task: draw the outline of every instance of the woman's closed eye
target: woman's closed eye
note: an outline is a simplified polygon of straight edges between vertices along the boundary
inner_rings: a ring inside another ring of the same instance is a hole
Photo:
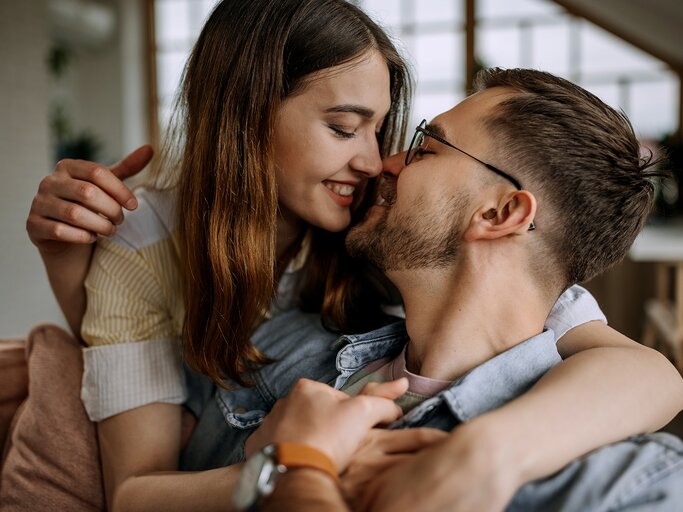
[[[329,128],[332,130],[335,135],[341,138],[346,139],[350,139],[355,137],[355,131],[349,131],[342,126],[333,124],[328,124]]]

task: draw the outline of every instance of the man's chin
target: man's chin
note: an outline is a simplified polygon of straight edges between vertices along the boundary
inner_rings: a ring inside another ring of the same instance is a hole
[[[365,215],[362,221],[356,225],[353,229],[360,228],[365,231],[375,229],[380,222],[387,217],[388,213],[388,207],[385,205],[372,205]]]
[[[374,243],[377,235],[374,230],[375,226],[363,221],[363,222],[351,228],[346,236],[345,243],[346,249],[350,256],[357,258],[363,258],[367,257],[369,249]]]

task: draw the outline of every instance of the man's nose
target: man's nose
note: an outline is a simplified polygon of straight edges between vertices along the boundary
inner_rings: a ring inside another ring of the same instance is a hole
[[[397,177],[405,166],[406,151],[404,151],[385,158],[382,162],[382,171],[385,173],[390,174]]]

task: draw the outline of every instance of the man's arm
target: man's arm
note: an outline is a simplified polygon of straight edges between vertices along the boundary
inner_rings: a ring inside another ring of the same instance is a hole
[[[247,453],[253,453],[271,443],[297,443],[306,445],[326,455],[334,464],[338,472],[342,472],[348,465],[354,453],[368,433],[376,424],[394,421],[403,413],[392,401],[407,390],[407,379],[402,379],[386,383],[367,385],[361,395],[353,398],[324,384],[304,379],[297,382],[288,396],[278,402],[248,442]],[[343,499],[339,486],[333,478],[319,470],[302,468],[289,471],[279,478],[274,491],[264,502],[261,510],[288,512],[328,510],[337,512],[349,510]]]
[[[331,478],[318,471],[310,469],[298,469],[282,475],[272,495],[265,500],[261,509],[264,512],[317,512],[321,511],[338,512],[345,512],[350,510],[343,498],[340,489]]]
[[[84,284],[97,235],[109,236],[115,232],[115,227],[124,220],[122,208],[131,210],[137,207],[137,201],[131,190],[122,181],[136,174],[146,166],[153,154],[151,147],[147,145],[139,148],[109,168],[97,163],[80,160],[62,160],[57,165],[54,172],[43,179],[33,200],[26,224],[29,237],[40,253],[54,294],[74,335],[80,339],[80,326],[86,307],[86,295]]]
[[[369,486],[364,502],[375,510],[410,510],[419,505],[420,510],[502,510],[517,490],[527,482],[548,476],[577,458],[597,448],[632,435],[661,428],[683,407],[683,381],[673,366],[660,354],[632,341],[600,322],[590,322],[569,331],[557,345],[565,360],[550,371],[527,393],[502,407],[481,416],[455,429],[447,440],[421,453],[382,475]],[[397,484],[404,481],[412,481],[411,489],[407,491]]]

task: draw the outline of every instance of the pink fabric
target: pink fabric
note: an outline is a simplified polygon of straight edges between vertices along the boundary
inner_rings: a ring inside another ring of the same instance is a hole
[[[88,420],[80,398],[82,367],[81,347],[74,338],[58,327],[46,325],[37,327],[30,333],[26,349],[29,381],[28,390],[29,394],[22,408],[15,416],[9,437],[0,480],[0,508],[1,512],[36,511],[99,511],[105,509],[95,425]]]
[[[2,452],[10,425],[17,410],[28,394],[28,378],[26,356],[26,340],[0,340],[0,452]]]

